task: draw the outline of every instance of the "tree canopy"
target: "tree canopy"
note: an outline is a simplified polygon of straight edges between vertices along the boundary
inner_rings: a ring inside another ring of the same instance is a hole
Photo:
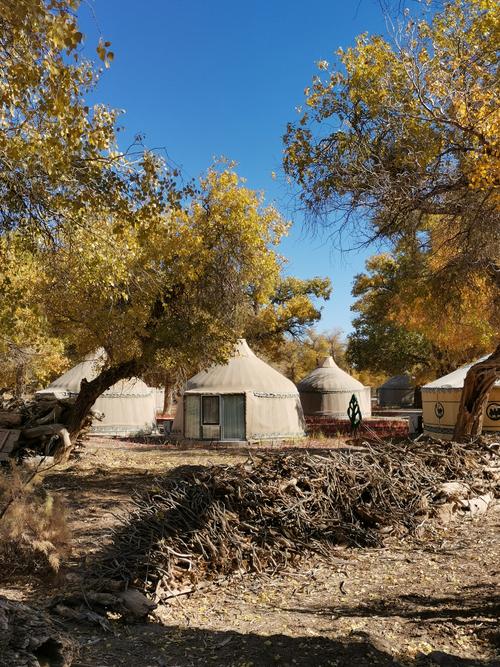
[[[338,232],[348,229],[363,235],[362,239],[395,239],[418,232],[423,246],[428,242],[430,232],[435,231],[434,251],[446,246],[446,260],[440,264],[440,278],[452,281],[482,274],[499,285],[500,265],[499,179],[500,165],[498,74],[497,48],[500,31],[500,17],[496,0],[453,0],[429,17],[408,15],[404,23],[395,26],[393,40],[362,34],[352,48],[337,51],[337,61],[332,67],[325,61],[318,63],[320,71],[306,91],[305,109],[298,122],[289,124],[285,137],[285,170],[300,186],[300,198],[308,211]]]

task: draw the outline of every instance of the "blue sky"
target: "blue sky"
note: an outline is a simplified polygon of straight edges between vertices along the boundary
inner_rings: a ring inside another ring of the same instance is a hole
[[[127,111],[119,123],[125,127],[121,141],[123,146],[138,133],[144,134],[147,147],[164,149],[187,176],[194,177],[205,171],[215,157],[222,156],[238,161],[238,171],[252,188],[263,191],[268,202],[275,203],[282,213],[294,222],[291,232],[280,249],[289,260],[287,271],[299,277],[330,276],[334,289],[331,299],[324,306],[319,330],[342,328],[346,333],[351,329],[352,277],[363,269],[365,259],[375,249],[341,254],[321,235],[311,235],[305,228],[300,214],[295,213],[292,192],[285,184],[281,168],[282,138],[287,122],[298,118],[296,108],[303,103],[303,91],[316,72],[315,61],[332,59],[336,48],[350,45],[360,32],[385,32],[384,19],[377,0],[245,0],[101,0],[86,0],[80,10],[81,29],[86,35],[86,53],[94,58],[98,36],[112,42],[115,59],[110,69],[104,72],[95,95],[96,100]]]

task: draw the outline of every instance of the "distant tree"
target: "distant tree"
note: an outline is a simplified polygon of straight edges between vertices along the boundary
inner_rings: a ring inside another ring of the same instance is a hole
[[[338,365],[345,368],[345,344],[341,330],[337,329],[330,332],[320,333],[311,327],[299,338],[292,339],[288,338],[276,349],[272,355],[267,357],[280,371],[296,383],[302,379],[319,365],[326,356],[333,356]]]
[[[269,358],[273,358],[280,355],[283,344],[288,340],[300,340],[308,334],[309,330],[321,317],[321,311],[317,304],[318,300],[328,300],[332,290],[330,279],[317,277],[309,279],[301,279],[290,276],[284,277],[280,275],[267,301],[263,303],[255,300],[252,295],[249,304],[249,310],[242,313],[245,336],[255,349]]]
[[[435,293],[441,288],[437,283],[418,279],[428,271],[426,263],[435,259],[435,254],[421,251],[417,244],[400,243],[396,254],[375,255],[366,262],[367,273],[358,275],[354,281],[353,294],[357,299],[352,308],[358,315],[353,321],[354,331],[348,338],[347,358],[359,370],[367,369],[392,374],[408,373],[416,377],[417,382],[427,381],[452,370],[491,349],[500,323],[492,286],[481,282],[455,286],[453,296],[446,300]]]
[[[415,19],[408,15],[403,24],[397,24],[392,42],[378,36],[360,35],[354,47],[338,52],[338,62],[331,70],[325,60],[319,63],[320,71],[328,73],[325,79],[317,75],[306,92],[306,109],[298,123],[289,125],[285,137],[285,172],[299,184],[301,200],[313,218],[332,226],[334,231],[358,233],[363,241],[381,239],[394,242],[403,237],[418,238],[421,245],[436,252],[445,247],[432,278],[438,277],[443,287],[456,284],[485,285],[488,291],[500,287],[500,231],[499,198],[500,145],[499,141],[500,109],[497,80],[498,68],[497,48],[500,16],[496,0],[455,0],[443,5],[429,20],[424,14]],[[434,243],[428,244],[433,233]]]

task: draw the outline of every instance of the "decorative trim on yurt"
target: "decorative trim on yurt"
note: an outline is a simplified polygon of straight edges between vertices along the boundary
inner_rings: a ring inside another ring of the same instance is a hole
[[[239,339],[233,355],[226,364],[217,365],[199,373],[188,381],[172,427],[172,434],[189,439],[217,441],[248,441],[294,439],[304,437],[304,418],[297,389],[291,381],[256,356],[244,339]]]
[[[328,415],[336,418],[347,419],[347,411],[352,395],[356,395],[361,411],[362,417],[371,417],[371,387],[366,387],[339,367],[331,356],[325,358],[321,365],[308,375],[297,385],[299,392],[304,413],[306,416],[321,415]]]
[[[462,367],[422,387],[422,402],[424,434],[429,436],[447,440],[452,438],[460,403],[462,391],[466,375],[471,366],[478,362],[487,359],[488,354],[480,359]],[[483,433],[500,433],[500,381],[497,381],[491,390],[485,409],[483,421]]]

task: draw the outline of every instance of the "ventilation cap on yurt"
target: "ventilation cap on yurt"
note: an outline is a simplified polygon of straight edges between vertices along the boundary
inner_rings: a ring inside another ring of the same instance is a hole
[[[489,355],[485,355],[476,361],[463,366],[452,372],[427,384],[422,387],[422,401],[424,434],[435,437],[451,440],[458,414],[464,382],[468,371],[474,364],[486,360]],[[500,380],[497,380],[490,391],[484,413],[483,428],[483,433],[500,433]]]
[[[91,430],[96,434],[123,435],[133,435],[152,432],[156,425],[156,402],[154,390],[146,385],[141,379],[135,378],[120,380],[102,394],[93,405],[93,409],[104,414],[104,418],[100,420],[94,420]],[[36,392],[36,397],[40,399],[51,397],[62,399],[75,398],[79,393],[82,380],[92,381],[98,375],[107,358],[105,350],[101,348],[85,356],[84,360],[53,381],[47,388]]]
[[[216,441],[244,440],[248,441],[304,437],[304,419],[297,388],[291,381],[254,354],[243,338],[236,342],[234,351],[227,363],[216,365],[197,374],[188,381],[173,424],[172,433],[192,439],[202,439]],[[204,419],[204,410],[210,403],[214,409],[213,419]]]
[[[347,418],[347,409],[353,393],[358,400],[363,416],[371,416],[371,405],[370,388],[365,386],[339,367],[331,356],[327,356],[320,365],[297,384],[301,398],[304,414],[309,415],[330,415],[340,418]]]

